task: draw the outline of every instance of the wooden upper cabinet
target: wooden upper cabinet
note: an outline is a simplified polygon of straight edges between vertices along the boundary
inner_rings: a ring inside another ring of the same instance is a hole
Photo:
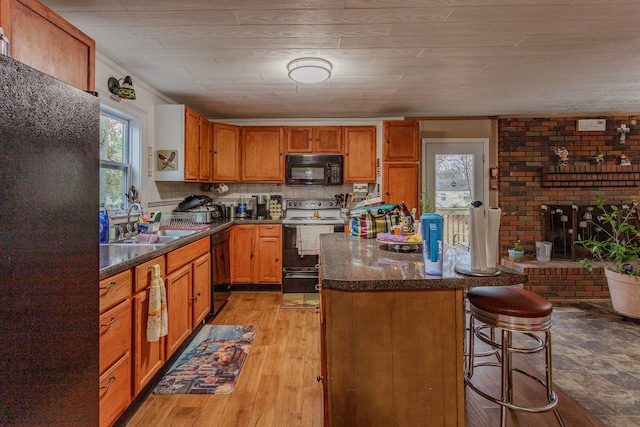
[[[330,153],[341,154],[343,150],[342,127],[338,126],[320,126],[316,127],[287,127],[287,153]]]
[[[10,56],[15,59],[54,77],[79,89],[91,91],[95,91],[95,41],[37,0],[0,0],[0,24],[10,42]]]
[[[212,140],[211,123],[189,107],[185,105],[185,127],[184,148],[185,152],[184,167],[184,181],[210,182],[212,177]]]
[[[238,182],[241,178],[241,156],[240,133],[240,127],[232,125],[217,123],[212,123],[213,143],[213,182]]]
[[[404,202],[409,210],[415,208],[419,209],[418,200],[419,166],[417,162],[397,162],[393,163],[384,163],[382,184],[383,200],[388,203],[397,204]]]
[[[184,148],[185,152],[184,167],[184,177],[185,181],[198,181],[199,169],[200,164],[199,159],[199,149],[200,145],[199,130],[200,116],[193,110],[185,105],[185,129]]]
[[[242,128],[241,133],[242,159],[241,163],[242,167],[242,181],[247,182],[284,182],[284,128],[277,126],[251,126]]]
[[[198,180],[203,181],[210,182],[212,178],[212,163],[213,159],[212,140],[212,127],[210,122],[204,118],[201,118],[199,125],[199,167]]]
[[[376,126],[348,126],[343,128],[345,149],[344,160],[344,173],[343,175],[345,183],[362,182],[376,182]]]
[[[383,121],[383,142],[382,146],[383,154],[383,161],[419,161],[419,128],[418,121],[408,120],[404,121]]]

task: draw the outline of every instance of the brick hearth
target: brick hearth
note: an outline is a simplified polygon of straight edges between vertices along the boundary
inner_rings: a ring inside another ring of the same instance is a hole
[[[525,249],[525,261],[514,266],[529,275],[529,283],[525,286],[551,299],[598,298],[608,298],[609,294],[601,267],[590,272],[575,261],[555,258],[545,263],[535,261],[535,241],[545,240],[541,205],[592,205],[595,197],[599,197],[613,204],[627,203],[634,199],[640,199],[640,129],[631,122],[640,116],[597,116],[606,120],[606,131],[577,131],[577,120],[594,117],[505,118],[498,120],[498,136],[500,177],[499,182],[499,199],[503,214],[501,223],[500,256],[507,257],[507,249],[518,239]],[[569,166],[558,167],[554,147],[566,147],[569,152]],[[632,128],[624,144],[620,144],[617,129],[622,123]],[[592,158],[599,149],[606,159],[599,165],[592,164]],[[620,166],[621,154],[630,158],[633,166]]]

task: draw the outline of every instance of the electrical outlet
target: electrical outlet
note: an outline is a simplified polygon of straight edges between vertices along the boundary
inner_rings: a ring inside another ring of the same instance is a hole
[[[368,184],[366,183],[354,183],[353,186],[353,192],[356,193],[367,193],[368,191]]]

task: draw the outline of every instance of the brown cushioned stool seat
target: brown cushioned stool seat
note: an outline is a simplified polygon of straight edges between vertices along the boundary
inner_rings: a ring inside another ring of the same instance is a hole
[[[557,410],[557,395],[552,389],[551,348],[551,316],[553,308],[551,303],[539,295],[520,288],[496,286],[494,287],[477,287],[468,291],[466,296],[469,302],[469,346],[465,374],[465,383],[473,390],[485,398],[501,406],[501,426],[506,426],[507,409],[519,410],[529,412],[541,412],[553,409],[560,424],[564,424]],[[547,403],[534,406],[519,404],[513,398],[514,371],[525,375],[525,380],[529,379],[545,386]],[[499,367],[501,379],[500,397],[495,396],[475,386],[472,381],[474,368]],[[545,379],[539,378],[537,373],[527,372],[513,366],[512,354],[532,354],[545,351]],[[491,348],[493,352],[475,353],[475,342],[476,338]],[[475,359],[487,355],[498,359],[494,362],[480,362]],[[513,333],[521,334],[525,339],[519,340],[516,346],[513,341]]]

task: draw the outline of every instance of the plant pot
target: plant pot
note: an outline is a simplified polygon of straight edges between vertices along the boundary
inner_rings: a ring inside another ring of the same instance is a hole
[[[524,250],[518,250],[508,249],[509,260],[516,262],[517,262],[521,261],[524,255]]]
[[[604,268],[614,310],[624,316],[636,319],[640,319],[640,276],[634,276],[620,273]]]

